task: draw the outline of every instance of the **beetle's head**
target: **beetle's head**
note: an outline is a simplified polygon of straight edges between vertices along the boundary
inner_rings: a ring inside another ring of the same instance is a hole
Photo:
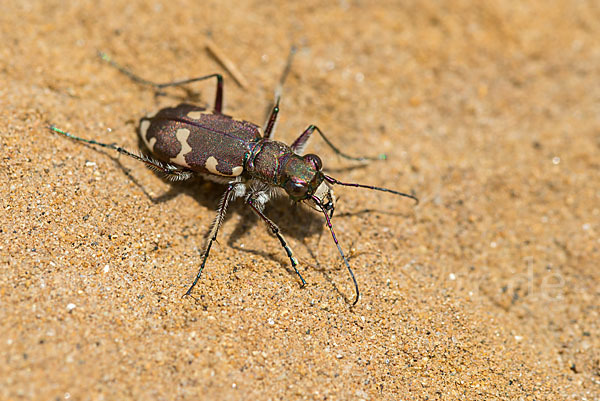
[[[332,186],[326,181],[326,177],[322,171],[322,162],[318,155],[312,154],[303,155],[289,159],[284,168],[283,174],[284,178],[282,186],[293,201],[301,201],[309,199],[318,198],[328,211],[333,212],[335,199],[333,195]]]

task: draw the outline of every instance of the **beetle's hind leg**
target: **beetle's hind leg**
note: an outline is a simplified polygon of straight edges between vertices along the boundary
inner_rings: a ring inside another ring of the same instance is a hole
[[[164,179],[171,181],[183,181],[192,178],[195,174],[194,172],[185,168],[178,166],[162,162],[142,154],[141,157],[146,164],[146,166],[152,170],[162,174]]]
[[[255,193],[247,198],[246,202],[252,209],[269,227],[275,236],[277,237],[289,258],[293,268],[300,279],[303,287],[306,285],[306,282],[297,268],[298,264],[298,260],[294,257],[293,252],[287,243],[285,239],[281,233],[279,228],[274,222],[264,215],[262,211],[263,203],[257,200],[257,196],[261,193]]]
[[[79,137],[69,133],[54,126],[47,127],[53,132],[58,133],[74,140],[114,150],[121,154],[125,155],[134,159],[143,162],[148,167],[153,170],[164,174],[165,178],[172,181],[179,181],[189,179],[195,174],[190,170],[169,164],[166,164],[147,156],[143,154],[139,155],[131,152],[121,147],[114,144],[108,144]]]
[[[217,85],[215,97],[214,110],[215,112],[220,114],[222,110],[223,96],[223,78],[221,74],[212,74],[204,76],[182,80],[163,83],[156,83],[145,79],[137,75],[114,61],[106,53],[98,51],[98,54],[100,58],[108,63],[135,82],[143,85],[150,86],[158,90],[168,87],[172,87],[183,86],[192,83],[212,78],[217,78]]]

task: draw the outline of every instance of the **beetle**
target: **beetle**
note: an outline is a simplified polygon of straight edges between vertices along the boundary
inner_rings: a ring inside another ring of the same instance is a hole
[[[274,129],[279,110],[281,88],[289,71],[294,50],[292,49],[283,75],[279,83],[274,104],[264,129],[251,122],[234,118],[222,112],[224,80],[221,74],[213,74],[195,78],[159,84],[143,79],[116,63],[106,53],[99,53],[101,58],[136,82],[159,90],[168,87],[175,87],[209,79],[216,79],[216,92],[213,110],[186,103],[162,109],[155,115],[142,118],[139,124],[139,134],[152,156],[134,153],[114,144],[108,144],[76,136],[54,126],[48,127],[51,131],[81,142],[111,149],[142,162],[152,169],[163,174],[166,179],[174,181],[186,180],[197,175],[227,186],[220,200],[216,216],[211,226],[203,248],[201,265],[191,285],[183,296],[189,296],[200,278],[230,202],[237,198],[243,198],[247,206],[266,223],[285,251],[302,287],[307,284],[298,269],[298,261],[275,223],[263,213],[265,205],[272,197],[286,194],[292,201],[313,204],[323,215],[334,242],[354,284],[355,296],[352,306],[358,302],[360,295],[359,287],[353,271],[337,239],[331,222],[335,208],[334,185],[371,189],[418,200],[414,195],[376,186],[343,182],[324,173],[322,159],[316,154],[302,154],[311,135],[316,131],[335,153],[347,159],[360,161],[386,158],[353,157],[341,152],[323,133],[317,126],[311,125],[289,146],[273,139]]]

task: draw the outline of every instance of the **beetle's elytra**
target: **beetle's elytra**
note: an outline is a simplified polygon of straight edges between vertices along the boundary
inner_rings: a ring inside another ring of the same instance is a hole
[[[241,175],[244,170],[245,157],[262,137],[262,129],[254,124],[245,121],[235,120],[222,114],[216,114],[203,108],[186,104],[182,104],[174,108],[166,108],[161,110],[153,117],[143,118],[140,124],[140,135],[148,148],[157,158],[194,171],[199,173],[227,177],[236,177]]]
[[[354,183],[344,183],[324,173],[321,158],[314,154],[302,154],[308,140],[316,130],[336,154],[351,160],[369,160],[378,158],[352,157],[342,152],[329,141],[318,127],[311,125],[289,146],[273,139],[273,130],[279,110],[279,94],[263,131],[257,124],[233,118],[222,113],[223,79],[220,73],[181,81],[158,84],[139,77],[114,62],[105,53],[100,53],[101,58],[137,82],[158,89],[184,85],[212,78],[218,80],[214,108],[210,110],[190,104],[181,104],[175,107],[163,109],[153,116],[141,118],[139,126],[139,134],[153,156],[137,155],[113,144],[107,144],[75,136],[53,126],[48,127],[53,131],[82,142],[112,149],[143,162],[149,167],[163,173],[169,180],[184,180],[196,175],[224,184],[226,188],[204,246],[201,265],[195,278],[185,295],[190,295],[201,275],[229,204],[233,199],[241,197],[245,202],[269,227],[284,249],[303,286],[307,283],[297,269],[298,262],[276,224],[263,213],[264,206],[271,197],[285,193],[294,201],[310,203],[322,212],[327,226],[353,281],[355,292],[354,306],[358,301],[360,294],[357,281],[337,239],[331,221],[335,207],[333,185],[357,187],[386,192],[418,200],[415,196],[389,189]],[[286,69],[280,81],[282,86],[291,62],[292,50]]]

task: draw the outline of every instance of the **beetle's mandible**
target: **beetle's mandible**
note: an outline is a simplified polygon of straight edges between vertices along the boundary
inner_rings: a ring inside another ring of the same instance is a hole
[[[307,283],[298,270],[298,262],[277,225],[262,212],[266,202],[274,196],[285,193],[295,202],[304,202],[314,205],[322,214],[355,287],[355,297],[352,306],[358,302],[360,294],[356,278],[336,237],[331,221],[335,208],[334,185],[357,187],[386,192],[418,200],[415,196],[385,188],[353,183],[342,182],[324,173],[321,158],[314,154],[302,154],[308,140],[315,130],[336,154],[351,160],[370,160],[382,158],[354,157],[345,154],[335,147],[317,126],[311,125],[289,146],[273,139],[273,130],[279,112],[280,90],[289,71],[294,50],[292,49],[283,75],[279,83],[275,103],[264,129],[253,123],[233,118],[222,113],[223,93],[223,78],[219,73],[185,80],[159,84],[143,79],[117,64],[104,53],[100,53],[100,57],[138,83],[158,89],[185,85],[195,82],[213,78],[217,81],[215,102],[212,110],[189,104],[181,104],[175,107],[163,109],[153,116],[141,118],[139,126],[139,134],[153,156],[138,155],[116,145],[103,143],[78,137],[53,126],[49,127],[52,131],[82,142],[112,149],[144,163],[152,169],[162,173],[169,180],[186,180],[196,175],[226,185],[226,189],[220,201],[216,217],[211,227],[204,246],[201,265],[193,282],[184,295],[190,295],[201,275],[229,204],[234,198],[243,198],[245,202],[269,227],[284,249],[303,286]]]

